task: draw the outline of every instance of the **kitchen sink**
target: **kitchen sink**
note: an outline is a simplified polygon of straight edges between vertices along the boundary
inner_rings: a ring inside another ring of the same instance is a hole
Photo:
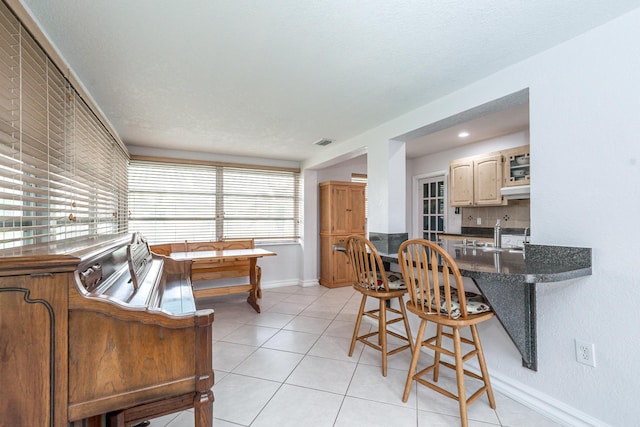
[[[455,244],[452,246],[459,248],[475,250],[479,250],[485,252],[496,252],[523,253],[525,249],[516,247],[508,248],[499,248],[491,246],[481,246],[477,245],[475,246],[467,244],[468,245],[460,244]]]

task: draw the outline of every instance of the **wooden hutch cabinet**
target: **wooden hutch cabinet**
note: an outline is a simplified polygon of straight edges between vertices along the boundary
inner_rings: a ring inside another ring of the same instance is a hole
[[[321,257],[321,271],[320,284],[327,287],[335,287],[348,286],[352,284],[352,273],[347,256],[343,253],[333,250],[333,245],[344,245],[348,236],[354,234],[365,236],[365,184],[359,183],[332,181],[320,183],[320,235]]]

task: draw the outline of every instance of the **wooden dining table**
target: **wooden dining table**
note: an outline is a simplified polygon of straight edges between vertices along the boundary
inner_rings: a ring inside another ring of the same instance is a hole
[[[247,301],[259,314],[260,308],[258,300],[262,297],[262,293],[260,281],[258,278],[256,266],[259,258],[277,255],[274,252],[260,248],[248,248],[243,249],[206,250],[179,252],[172,252],[169,256],[173,259],[178,261],[189,260],[195,262],[212,262],[219,263],[239,261],[249,261],[249,284],[242,278],[238,277],[222,278],[209,280],[201,286],[197,283],[193,284],[195,298],[232,294],[246,292],[250,292]]]

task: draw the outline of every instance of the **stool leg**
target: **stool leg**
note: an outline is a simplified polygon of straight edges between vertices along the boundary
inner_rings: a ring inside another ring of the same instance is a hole
[[[495,401],[485,360],[476,324],[470,326],[475,347],[476,347],[478,360],[479,365],[484,382],[487,389],[486,391],[489,402],[492,409],[496,409]]]
[[[349,357],[353,356],[352,355],[354,350],[358,332],[361,324],[362,319],[366,301],[367,296],[363,294],[360,306],[357,317],[353,335],[349,351]]]
[[[436,344],[437,350],[435,350],[434,358],[434,362],[433,381],[437,383],[439,376],[439,368],[441,355],[440,350],[442,347],[442,339],[443,325],[438,324],[436,328]]]
[[[422,319],[420,324],[415,343],[412,355],[411,363],[409,368],[406,382],[402,402],[406,403],[410,394],[411,386],[415,376],[418,359],[421,351],[422,343],[427,321]]]
[[[468,427],[467,408],[466,394],[464,384],[464,373],[462,349],[459,329],[456,327],[453,328],[453,335],[455,359],[456,376],[458,392],[459,407],[462,427]]]
[[[387,335],[386,330],[387,326],[386,313],[386,304],[387,300],[383,299],[379,299],[379,337],[382,355],[382,372],[383,376],[387,377]]]
[[[402,297],[398,297],[399,302],[400,306],[400,310],[402,314],[404,324],[407,338],[410,348],[411,352],[413,352],[414,346],[407,314],[403,298]]]

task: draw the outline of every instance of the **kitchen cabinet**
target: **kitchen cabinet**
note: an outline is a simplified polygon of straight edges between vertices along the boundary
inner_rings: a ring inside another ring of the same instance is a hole
[[[503,187],[530,185],[530,152],[529,145],[513,148],[502,152],[504,159],[503,168]]]
[[[502,185],[503,167],[503,158],[500,152],[450,161],[450,178],[449,201],[450,205],[459,207],[480,206],[496,206],[504,204],[500,189]]]
[[[320,198],[320,255],[321,259],[320,284],[329,287],[349,286],[353,283],[351,267],[345,254],[333,250],[334,245],[344,245],[348,236],[354,234],[365,236],[365,184],[348,182],[328,181],[319,184]]]
[[[320,234],[364,234],[365,230],[365,184],[361,183],[344,182],[336,181],[327,181],[320,184]]]

